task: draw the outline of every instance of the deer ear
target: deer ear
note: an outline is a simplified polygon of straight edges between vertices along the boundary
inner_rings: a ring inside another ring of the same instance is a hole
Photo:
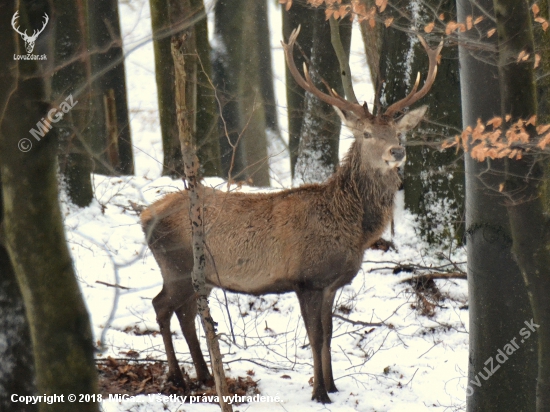
[[[428,107],[427,105],[424,105],[407,113],[400,119],[396,123],[397,129],[401,132],[405,132],[410,130],[417,126],[422,119]]]

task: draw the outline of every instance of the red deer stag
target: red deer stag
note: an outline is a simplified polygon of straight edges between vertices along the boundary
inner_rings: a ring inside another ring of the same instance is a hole
[[[310,184],[274,193],[263,194],[229,193],[207,188],[201,191],[209,254],[206,270],[207,286],[255,295],[296,292],[313,354],[314,382],[312,399],[324,403],[331,403],[327,392],[336,392],[331,363],[332,311],[336,291],[353,280],[360,268],[364,251],[380,237],[391,218],[395,194],[400,183],[397,168],[405,161],[405,149],[400,145],[399,134],[417,126],[426,111],[425,106],[408,112],[398,120],[393,120],[393,115],[417,101],[428,92],[436,76],[438,55],[442,45],[433,51],[420,39],[429,56],[429,73],[423,86],[418,92],[419,77],[408,97],[388,107],[383,115],[373,116],[367,106],[345,100],[332,90],[326,95],[313,84],[305,66],[303,78],[294,64],[292,52],[299,30],[295,30],[284,48],[289,69],[300,86],[335,108],[345,125],[352,130],[355,140],[341,165],[329,180],[321,184]],[[198,379],[204,381],[212,378],[201,351],[195,328],[196,302],[191,277],[193,262],[188,192],[183,191],[167,195],[147,208],[141,215],[141,222],[151,250],[160,267],[164,281],[163,290],[152,300],[167,354],[169,369],[168,379],[185,388],[184,380],[175,355],[170,328],[170,319],[175,311],[191,353]]]

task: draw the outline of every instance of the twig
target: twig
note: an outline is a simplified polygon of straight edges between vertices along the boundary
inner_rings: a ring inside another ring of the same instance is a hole
[[[333,314],[333,318],[337,318],[349,323],[350,323],[355,326],[355,325],[359,325],[367,327],[376,327],[383,326],[386,324],[382,323],[367,323],[369,322],[356,321],[349,319],[337,314]]]
[[[110,287],[118,288],[128,290],[132,289],[131,288],[125,287],[117,284],[113,284],[98,280],[97,279],[95,283],[104,285]]]

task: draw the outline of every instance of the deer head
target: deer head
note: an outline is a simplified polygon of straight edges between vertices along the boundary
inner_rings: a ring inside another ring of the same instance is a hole
[[[429,56],[429,68],[427,77],[422,88],[417,91],[420,80],[420,72],[417,76],[415,84],[407,97],[389,106],[384,113],[380,113],[376,116],[371,113],[366,102],[362,105],[355,101],[349,101],[340,96],[323,81],[330,94],[320,91],[312,81],[305,63],[303,77],[296,67],[293,57],[293,47],[300,30],[300,26],[290,34],[288,44],[282,43],[289,69],[298,85],[328,104],[332,105],[344,123],[352,132],[361,149],[362,157],[370,167],[384,172],[390,171],[402,165],[405,160],[405,149],[401,146],[400,135],[416,126],[424,116],[427,106],[423,106],[407,113],[398,119],[394,119],[395,115],[403,109],[415,103],[429,91],[435,79],[437,72],[437,58],[443,46],[442,41],[436,49],[431,49],[422,37],[417,36]]]
[[[49,20],[48,14],[44,13],[44,20],[42,28],[39,30],[34,30],[31,36],[26,35],[26,29],[23,33],[19,30],[19,26],[16,27],[18,17],[19,19],[18,11],[16,11],[12,18],[12,26],[15,31],[20,34],[25,43],[25,47],[28,54],[32,53],[37,38],[42,32],[45,28]]]

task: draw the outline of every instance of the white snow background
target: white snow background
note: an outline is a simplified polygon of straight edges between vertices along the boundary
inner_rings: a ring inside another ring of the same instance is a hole
[[[464,250],[459,250],[446,257],[424,245],[415,234],[415,218],[403,208],[403,196],[401,192],[397,196],[394,243],[397,251],[366,251],[364,265],[352,284],[343,288],[337,296],[336,307],[345,306],[350,313],[335,312],[350,319],[365,322],[385,322],[384,326],[372,328],[335,319],[332,346],[334,374],[339,393],[330,394],[333,404],[323,405],[311,401],[312,357],[296,297],[292,294],[255,297],[245,295],[227,294],[237,343],[231,341],[223,294],[216,290],[211,294],[210,305],[223,337],[220,341],[228,376],[244,376],[252,369],[263,396],[280,396],[282,403],[251,403],[233,407],[235,411],[421,411],[451,411],[464,410],[468,350],[468,311],[459,307],[467,304],[466,282],[462,280],[437,280],[437,286],[447,298],[430,318],[420,315],[412,306],[416,299],[410,286],[399,283],[411,273],[392,274],[392,269],[397,263],[436,266],[465,261]],[[163,286],[160,271],[151,253],[146,247],[138,216],[129,207],[128,200],[141,204],[151,204],[164,193],[182,188],[182,182],[160,177],[162,152],[154,71],[153,45],[150,41],[151,23],[148,0],[120,1],[120,13],[125,49],[128,54],[126,69],[136,170],[136,177],[109,177],[94,175],[95,199],[90,207],[79,209],[67,203],[62,193],[62,200],[66,231],[78,278],[90,313],[95,340],[99,340],[103,332],[107,351],[97,356],[121,358],[129,350],[138,351],[140,359],[167,359],[160,334],[137,335],[132,331],[159,331],[151,301]],[[271,39],[275,81],[282,133],[286,137],[284,61],[281,45],[281,8],[269,1]],[[218,405],[149,402],[143,395],[143,402],[104,402],[101,407],[106,411],[217,411]],[[352,67],[357,95],[372,104],[373,96],[359,31],[355,28],[352,45]],[[288,187],[290,180],[288,156],[282,154],[271,159],[273,187]],[[178,358],[190,374],[195,375],[187,346],[174,315],[172,325]],[[128,289],[121,289],[111,328],[104,330],[115,301],[115,289],[96,281],[122,285]],[[351,142],[346,129],[341,138],[341,154],[345,153]],[[225,188],[222,179],[207,179],[206,184]],[[206,343],[202,339],[202,349],[206,352]],[[210,30],[214,27],[210,12]],[[256,191],[243,186],[242,191]]]

